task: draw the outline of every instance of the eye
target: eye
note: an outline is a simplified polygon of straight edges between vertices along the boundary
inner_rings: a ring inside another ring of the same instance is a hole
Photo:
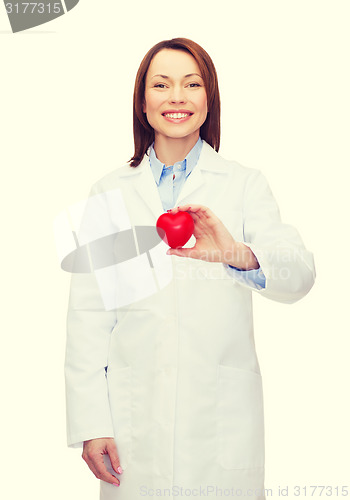
[[[189,86],[191,88],[198,87],[202,86],[200,84],[196,83],[190,83]]]
[[[164,84],[158,83],[160,84],[155,84],[154,87],[157,88],[165,88],[166,87],[165,84]]]

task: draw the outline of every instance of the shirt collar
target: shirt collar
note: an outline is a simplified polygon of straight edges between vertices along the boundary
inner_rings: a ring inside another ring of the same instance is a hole
[[[186,174],[186,178],[192,171],[196,165],[198,161],[202,149],[203,143],[201,137],[199,137],[196,143],[181,163],[185,166]],[[156,156],[154,149],[154,143],[151,144],[149,155],[149,160],[152,172],[157,185],[159,185],[160,179],[165,165],[160,162]]]

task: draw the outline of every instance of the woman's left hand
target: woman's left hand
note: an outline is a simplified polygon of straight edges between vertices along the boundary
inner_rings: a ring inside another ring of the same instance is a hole
[[[192,205],[185,205],[172,209],[168,212],[174,214],[180,211],[187,211],[193,219],[194,223],[194,235],[196,239],[196,243],[193,248],[169,249],[167,255],[174,255],[204,260],[210,262],[220,262],[229,264],[240,269],[255,269],[259,268],[259,264],[250,248],[240,242],[235,241],[231,234],[220,219],[206,206],[190,204]]]

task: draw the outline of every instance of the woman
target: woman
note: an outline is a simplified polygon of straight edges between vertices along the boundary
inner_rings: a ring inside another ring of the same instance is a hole
[[[134,499],[140,496],[175,496],[221,498],[225,495],[264,498],[264,429],[262,383],[254,342],[252,315],[252,291],[279,302],[292,303],[302,298],[313,286],[315,275],[313,256],[305,248],[297,230],[281,222],[278,208],[265,178],[259,171],[222,158],[218,154],[220,139],[220,101],[216,72],[210,57],[199,45],[188,39],[179,38],[158,43],[145,56],[137,74],[134,93],[134,132],[135,152],[131,161],[94,184],[91,194],[96,195],[116,189],[121,191],[132,226],[155,226],[158,217],[165,211],[187,211],[195,222],[194,238],[182,249],[170,249],[163,258],[172,267],[173,279],[155,292],[125,307],[106,310],[94,274],[73,274],[67,323],[66,380],[68,446],[83,447],[83,458],[100,482],[101,500]]]

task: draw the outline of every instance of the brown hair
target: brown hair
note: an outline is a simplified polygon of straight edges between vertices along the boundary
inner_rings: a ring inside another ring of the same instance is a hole
[[[153,46],[147,53],[143,59],[138,70],[135,81],[133,100],[133,122],[134,144],[135,148],[134,155],[129,161],[131,167],[137,167],[140,163],[148,149],[154,140],[154,131],[148,122],[146,115],[143,111],[143,105],[145,90],[145,82],[147,71],[154,56],[163,49],[169,49],[180,50],[190,53],[197,62],[203,78],[207,96],[208,112],[206,119],[200,129],[200,136],[212,147],[217,151],[219,150],[220,140],[220,99],[217,75],[214,65],[210,57],[207,53],[201,46],[189,39],[183,38],[172,38],[174,39],[162,41]]]

